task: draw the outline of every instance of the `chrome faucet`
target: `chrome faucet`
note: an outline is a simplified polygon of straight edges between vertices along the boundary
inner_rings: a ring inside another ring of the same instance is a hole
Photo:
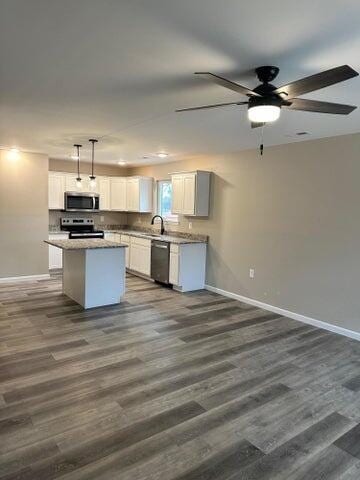
[[[165,230],[164,225],[164,221],[162,217],[163,216],[158,215],[154,215],[151,220],[151,225],[154,225],[154,221],[156,217],[160,218],[161,222],[161,229],[160,231],[162,236],[164,234]]]

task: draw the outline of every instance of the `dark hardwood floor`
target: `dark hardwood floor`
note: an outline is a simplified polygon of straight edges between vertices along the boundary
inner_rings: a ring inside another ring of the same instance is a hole
[[[61,276],[55,275],[49,280],[0,286],[0,479],[54,479],[189,480],[265,480],[359,480],[360,474],[360,343],[206,291],[183,295],[132,276],[127,277],[127,295],[122,305],[86,311],[61,294]]]

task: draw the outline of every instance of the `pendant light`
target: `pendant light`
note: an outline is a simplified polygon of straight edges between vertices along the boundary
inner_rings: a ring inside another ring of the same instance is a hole
[[[94,175],[94,151],[95,143],[99,142],[98,141],[97,139],[89,139],[89,143],[90,141],[92,144],[92,160],[91,171],[91,175],[89,176],[90,182],[90,186],[91,188],[95,188],[96,186],[96,178]]]
[[[77,171],[76,185],[79,190],[82,186],[82,180],[80,174],[80,148],[83,146],[79,144],[74,144],[75,149],[76,147],[77,152],[76,157],[77,155]]]

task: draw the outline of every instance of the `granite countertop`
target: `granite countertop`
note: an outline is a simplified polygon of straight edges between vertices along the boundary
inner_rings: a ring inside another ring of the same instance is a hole
[[[50,245],[60,248],[64,250],[78,250],[93,249],[116,248],[124,248],[128,247],[128,245],[117,242],[96,238],[92,239],[75,239],[71,240],[67,239],[61,240],[44,240],[44,242]]]
[[[175,244],[208,243],[204,240],[200,239],[194,239],[182,237],[173,236],[169,235],[164,235],[150,234],[150,233],[133,230],[105,230],[105,232],[110,233],[117,233],[142,238],[159,240]]]
[[[175,244],[207,243],[207,237],[199,234],[199,238],[193,238],[197,236],[195,235],[189,234],[189,237],[185,236],[181,236],[171,235],[166,234],[164,235],[156,234],[156,231],[150,232],[142,231],[138,230],[122,229],[112,229],[102,228],[101,225],[96,227],[97,229],[102,230],[106,233],[114,233],[121,234],[143,238],[153,240],[151,239],[159,240]],[[49,231],[49,235],[66,234],[70,232],[63,230],[53,230]]]

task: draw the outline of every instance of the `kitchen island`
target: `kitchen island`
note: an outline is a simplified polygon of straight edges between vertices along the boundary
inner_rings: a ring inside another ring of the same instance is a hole
[[[86,309],[96,307],[120,303],[121,297],[125,292],[125,249],[127,245],[103,239],[65,239],[61,240],[45,240],[45,243],[63,250],[63,293],[81,305]]]

